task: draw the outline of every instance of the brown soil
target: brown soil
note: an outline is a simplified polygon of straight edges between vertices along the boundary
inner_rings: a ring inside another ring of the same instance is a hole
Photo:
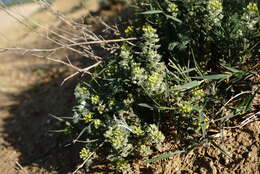
[[[40,8],[40,4],[30,3],[29,4],[19,5],[12,7],[8,9],[10,13],[9,15],[7,12],[3,11],[0,11],[1,26],[0,30],[1,32],[11,27],[13,24],[18,22],[17,19],[21,19],[21,17],[19,16],[24,15],[22,16],[27,17],[29,16],[35,12]],[[15,17],[10,16],[10,14],[12,15]]]
[[[77,80],[70,81],[63,86],[59,85],[66,76],[70,74],[70,70],[52,62],[19,53],[11,52],[5,52],[0,54],[1,63],[0,66],[0,167],[0,174],[64,174],[71,173],[79,163],[77,147],[71,145],[70,138],[67,136],[50,132],[50,130],[62,128],[62,124],[51,118],[49,114],[60,116],[70,116],[72,107],[74,102],[73,89]],[[260,166],[260,121],[249,124],[241,128],[225,130],[224,135],[214,139],[215,143],[231,156],[232,160],[230,159],[216,147],[205,145],[187,154],[178,154],[166,160],[145,166],[137,163],[133,165],[135,169],[135,173],[148,174],[156,173],[161,174],[191,174],[195,173],[208,174],[259,174]],[[10,28],[10,31],[4,36],[13,40],[23,40],[21,45],[31,47],[50,47],[50,43],[39,38],[25,28],[14,36],[15,30]],[[45,16],[48,16],[45,12],[39,12],[33,15],[33,20],[39,20],[46,26],[57,25],[57,19],[51,17],[48,23]],[[84,170],[78,173],[116,173],[99,164],[92,172],[84,172]],[[67,55],[75,62],[80,61],[80,58],[76,59],[74,55],[68,52],[62,52],[57,53],[59,57],[64,57]],[[84,11],[82,9],[73,13],[67,13],[71,17],[80,17]],[[12,41],[6,42],[0,41],[1,47],[14,44]],[[170,143],[166,144],[172,152],[176,150]],[[54,4],[58,6],[63,11],[61,0]],[[65,11],[69,11],[68,3],[66,4]],[[40,27],[36,32],[41,31]],[[21,27],[20,23],[16,25]]]

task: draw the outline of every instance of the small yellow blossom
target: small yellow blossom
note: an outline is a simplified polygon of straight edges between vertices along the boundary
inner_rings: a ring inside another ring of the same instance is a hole
[[[108,103],[109,106],[113,106],[115,103],[115,99],[113,98],[109,100]]]
[[[151,25],[147,24],[143,26],[142,29],[144,32],[149,33],[155,33],[156,31]]]
[[[196,96],[204,96],[205,92],[201,89],[197,90],[196,90],[192,93]]]
[[[108,74],[112,74],[116,69],[115,66],[108,66],[108,69],[107,67],[106,71]]]
[[[105,110],[105,105],[100,104],[97,108],[97,109],[101,115],[102,114],[103,114]]]
[[[134,29],[134,27],[132,26],[128,26],[125,30],[125,34],[127,35],[131,35],[133,33]]]
[[[222,8],[222,3],[221,2],[217,0],[212,0],[214,1],[210,1],[209,3],[211,6],[213,10],[217,10]]]
[[[141,67],[137,66],[136,65],[133,69],[133,74],[141,74],[142,72],[142,71]]]
[[[247,9],[252,12],[257,12],[258,10],[257,4],[255,3],[250,2],[247,6]]]
[[[192,112],[192,107],[186,104],[182,104],[181,103],[180,108],[183,112],[190,113]]]
[[[97,104],[99,101],[100,103],[100,97],[97,95],[91,97],[91,101],[92,103]]]
[[[102,123],[100,119],[96,119],[94,120],[93,121],[94,126],[97,130],[101,125]]]
[[[151,85],[152,83],[152,85],[157,83],[160,77],[161,76],[157,73],[154,73],[154,74],[148,77],[148,81],[149,81]]]
[[[198,129],[201,129],[204,123],[204,128],[207,129],[209,128],[209,120],[206,116],[205,118],[199,118],[194,121],[193,120],[193,125],[198,127]]]
[[[84,115],[84,119],[86,123],[87,123],[91,122],[93,117],[93,113],[89,113],[91,112],[87,113],[88,114]]]
[[[143,145],[142,144],[139,148],[140,155],[143,156],[148,156],[152,154],[152,151],[149,146]]]
[[[111,140],[115,147],[118,146],[120,146],[121,142],[122,144],[122,140],[124,136],[124,135],[123,131],[119,130],[115,130],[112,135],[113,138]]]
[[[133,133],[137,135],[142,135],[144,132],[140,127],[134,126],[132,128]]]
[[[179,11],[178,7],[175,3],[171,3],[168,8],[168,11],[172,13],[177,13]]]
[[[86,148],[83,148],[80,153],[80,158],[84,160],[85,160],[89,157],[90,153],[90,150]]]

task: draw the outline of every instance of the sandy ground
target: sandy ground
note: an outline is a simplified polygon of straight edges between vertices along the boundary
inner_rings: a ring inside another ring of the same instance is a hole
[[[69,90],[74,88],[73,84],[61,88],[60,84],[65,77],[62,71],[69,70],[52,62],[32,56],[13,51],[5,52],[0,52],[0,174],[55,174],[59,172],[64,174],[74,169],[76,165],[73,161],[73,157],[69,158],[71,160],[64,161],[64,154],[72,152],[69,149],[64,151],[58,143],[61,137],[49,133],[49,129],[53,129],[52,124],[54,120],[49,117],[49,113],[58,115],[71,110],[66,103],[71,102],[73,92]],[[32,32],[18,22],[3,11],[0,11],[0,47],[13,47],[19,42],[23,43],[22,47],[33,47],[38,48],[45,47],[49,47],[49,43],[46,38],[40,38],[38,34],[42,32],[41,28],[37,28]],[[13,7],[10,10],[18,16],[22,15],[47,26],[56,25],[59,21],[54,17],[45,11],[38,11],[40,6],[36,4],[25,4],[25,5]],[[66,11],[76,5],[75,2],[80,1],[56,0],[53,5],[59,5],[59,10],[63,11],[62,4],[66,4]],[[95,0],[90,1],[93,5],[81,10],[86,13],[90,10],[95,10],[97,7]],[[65,57],[67,52],[59,53],[59,57]]]
[[[42,7],[38,4],[34,3],[31,3],[27,4],[19,5],[15,6],[5,10],[1,9],[0,14],[0,32],[2,32],[6,30],[11,27],[12,27],[13,24],[18,23],[18,19],[19,20],[23,19],[23,17],[28,17],[41,8]],[[9,11],[7,12],[6,10],[7,10]]]

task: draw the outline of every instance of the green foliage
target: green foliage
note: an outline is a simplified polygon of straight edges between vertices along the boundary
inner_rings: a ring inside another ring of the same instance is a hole
[[[75,95],[77,104],[74,108],[73,123],[74,132],[78,133],[76,141],[84,143],[80,156],[83,160],[88,160],[87,167],[98,157],[106,158],[119,170],[126,174],[131,172],[130,162],[135,159],[148,159],[156,151],[160,151],[166,138],[172,136],[168,129],[173,128],[177,129],[182,138],[180,141],[183,145],[186,140],[199,144],[209,137],[208,130],[211,126],[221,126],[231,117],[248,112],[255,93],[244,99],[236,100],[236,104],[223,106],[230,98],[243,90],[238,84],[253,73],[232,68],[238,65],[242,66],[245,62],[256,59],[259,51],[259,43],[254,36],[259,30],[259,10],[254,2],[242,2],[232,1],[232,11],[229,2],[217,0],[195,0],[177,1],[164,0],[160,1],[148,0],[139,0],[135,5],[137,11],[136,24],[126,27],[124,35],[128,37],[136,37],[140,39],[131,43],[125,43],[98,67],[89,81],[83,81],[75,88]],[[175,153],[169,153],[147,161],[152,162],[172,156]],[[251,89],[250,83],[246,88]]]
[[[179,63],[184,64],[194,56],[201,65],[206,65],[206,68],[215,68],[214,62],[221,60],[233,64],[238,63],[242,63],[252,58],[252,54],[259,53],[259,49],[254,46],[257,42],[255,37],[256,33],[259,33],[259,12],[256,3],[244,1],[212,0],[196,0],[174,1],[166,0],[158,2],[151,0],[142,0],[138,2],[139,11],[146,16],[144,16],[144,20],[155,26],[161,39],[162,48],[170,54],[168,57],[172,58]],[[158,12],[156,13],[149,13],[151,12]]]

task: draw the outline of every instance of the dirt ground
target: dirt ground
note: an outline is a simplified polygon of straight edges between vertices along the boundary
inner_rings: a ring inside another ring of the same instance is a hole
[[[32,3],[28,3],[30,4],[19,5],[12,7],[9,9],[13,17],[9,14],[2,10],[0,13],[1,25],[0,32],[2,32],[7,29],[11,27],[13,24],[18,22],[17,20],[21,19],[21,15],[25,16],[23,17],[27,17],[29,16],[38,10],[39,10],[40,6],[39,4]],[[16,18],[18,19],[15,19]]]
[[[60,116],[70,116],[72,107],[74,102],[73,89],[78,79],[68,82],[64,86],[60,86],[62,81],[71,71],[65,67],[55,63],[18,52],[0,52],[0,152],[0,174],[64,174],[71,173],[79,163],[77,147],[71,145],[70,138],[64,135],[50,132],[50,130],[57,129],[61,126],[57,121],[51,118],[49,114]],[[145,166],[138,163],[134,164],[135,174],[191,174],[195,173],[200,174],[260,174],[260,121],[248,124],[241,128],[225,130],[223,137],[219,137],[214,140],[219,146],[231,156],[232,160],[227,157],[218,149],[212,146],[206,145],[188,154],[179,154],[175,155],[169,159]],[[3,34],[0,35],[6,39],[0,39],[0,47],[4,47],[17,45],[18,40],[20,46],[35,47],[48,47],[50,43],[39,38],[37,34],[43,30],[41,28],[37,28],[32,31],[25,28],[20,24],[12,24],[8,22]],[[79,1],[74,1],[75,4],[68,5],[68,0],[59,0],[54,2],[53,6],[73,18],[78,18],[87,11],[92,10],[97,10],[97,6],[94,2],[86,8],[76,10],[72,13],[69,13],[71,7],[77,7]],[[46,18],[49,14],[43,11],[38,11],[30,18],[39,22],[44,26],[58,26],[59,22],[55,17]],[[89,172],[80,171],[79,173],[116,173],[101,165]],[[75,58],[72,54],[65,52],[61,52],[57,54],[61,57],[69,56],[76,62],[81,60],[81,58]],[[167,150],[173,151],[178,150],[169,142],[165,145],[170,147]],[[1,28],[3,24],[0,14]],[[19,25],[19,32],[16,30]]]

